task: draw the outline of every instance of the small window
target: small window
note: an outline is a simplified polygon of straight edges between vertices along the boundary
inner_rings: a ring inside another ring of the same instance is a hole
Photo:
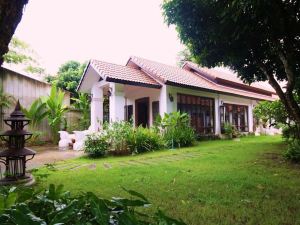
[[[159,101],[153,101],[152,104],[152,115],[153,123],[156,119],[156,118],[159,114]]]
[[[125,113],[124,117],[126,121],[130,121],[132,119],[133,113],[133,105],[128,105],[124,106],[124,113]]]

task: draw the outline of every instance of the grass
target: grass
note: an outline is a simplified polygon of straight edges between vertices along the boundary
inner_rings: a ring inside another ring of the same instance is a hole
[[[81,158],[65,162],[57,166],[58,170],[50,173],[46,180],[38,185],[45,186],[51,183],[58,184],[64,184],[65,189],[77,193],[83,191],[92,191],[101,197],[122,196],[128,195],[121,188],[133,189],[145,195],[156,207],[160,207],[170,216],[181,218],[188,224],[192,225],[205,224],[264,224],[268,225],[279,224],[300,224],[300,167],[286,162],[282,159],[282,154],[286,147],[279,136],[274,137],[262,136],[260,137],[247,137],[237,141],[224,140],[199,142],[198,146],[176,150],[168,150],[127,157],[96,159]],[[145,165],[141,164],[129,166],[120,166],[131,160],[146,162],[150,159],[157,164]],[[65,164],[67,169],[67,164],[72,165],[90,165],[74,170],[62,169]],[[167,157],[175,157],[179,161],[166,162]],[[45,168],[36,173],[45,173]],[[183,157],[192,153],[194,157]],[[108,165],[113,168],[104,168]]]

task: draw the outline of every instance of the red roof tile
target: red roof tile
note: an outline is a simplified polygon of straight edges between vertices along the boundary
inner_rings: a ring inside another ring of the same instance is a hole
[[[245,83],[239,78],[237,73],[228,68],[223,67],[209,68],[205,67],[201,67],[197,64],[192,62],[186,62],[183,66],[183,68],[189,67],[201,73],[207,77],[209,79],[215,80],[219,78],[232,82],[240,84],[257,88],[274,93],[275,93],[274,89],[266,82],[255,82],[250,85],[249,85]]]
[[[183,87],[187,86],[188,87],[204,89],[208,91],[212,91],[214,92],[231,94],[251,98],[265,100],[272,100],[277,99],[271,96],[257,93],[253,91],[247,91],[226,86],[218,84],[212,80],[205,76],[196,75],[196,74],[185,69],[180,68],[149,60],[134,56],[133,56],[128,60],[127,66],[131,62],[142,68],[145,72],[167,84],[174,85],[183,86]],[[213,75],[210,76],[213,77]]]
[[[123,83],[134,84],[139,84],[143,86],[155,87],[157,88],[161,87],[161,85],[149,76],[142,71],[138,69],[130,68],[132,67],[118,65],[101,61],[95,60],[90,60],[90,65],[99,73],[102,78],[107,80],[108,81]]]

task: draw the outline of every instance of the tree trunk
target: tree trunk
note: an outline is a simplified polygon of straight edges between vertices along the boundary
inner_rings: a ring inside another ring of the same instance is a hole
[[[287,88],[286,92],[284,92],[274,77],[272,73],[268,72],[264,65],[260,63],[259,62],[259,67],[264,74],[265,74],[268,79],[269,84],[273,87],[280,99],[284,105],[289,115],[294,121],[297,125],[298,126],[300,126],[300,109],[297,102],[296,101],[293,94],[293,89],[291,85],[288,85]]]
[[[8,50],[8,46],[14,33],[17,26],[21,20],[23,14],[23,10],[24,6],[28,3],[28,0],[0,0],[0,66],[2,65],[4,58],[3,60],[3,55],[7,53],[9,49]]]

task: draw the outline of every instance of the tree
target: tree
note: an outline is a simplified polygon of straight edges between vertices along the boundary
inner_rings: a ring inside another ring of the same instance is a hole
[[[84,70],[86,66],[86,62],[82,64],[76,61],[72,60],[69,61],[61,65],[58,71],[58,72],[57,76],[49,76],[47,77],[47,81],[53,84],[55,84],[60,88],[71,92],[73,96],[78,97],[76,90]]]
[[[300,108],[295,98],[295,94],[299,95],[300,91],[299,85],[300,81],[300,4],[299,0],[293,0],[289,1],[277,0],[272,1],[266,0],[257,1],[253,0],[242,1],[228,0],[221,1],[201,0],[170,0],[164,2],[162,6],[167,24],[175,24],[181,40],[188,47],[196,61],[202,65],[210,67],[221,65],[227,66],[236,71],[243,80],[248,83],[256,81],[268,81],[280,98],[291,118],[299,125],[300,123]],[[280,87],[279,81],[287,82],[285,88]]]
[[[178,53],[177,58],[177,64],[179,67],[183,66],[183,65],[186,61],[190,61],[194,62],[195,60],[191,54],[188,48],[186,48],[184,49]]]
[[[7,53],[8,51],[8,46],[14,33],[17,26],[21,20],[23,14],[23,10],[24,6],[28,3],[28,0],[4,0],[0,1],[0,67],[3,63],[3,55]]]
[[[23,41],[16,37],[13,37],[9,45],[9,50],[3,57],[5,62],[9,64],[20,64],[25,66],[24,70],[27,72],[34,74],[41,74],[45,72],[45,69],[40,66],[40,64],[37,59],[38,57],[36,53],[33,49],[31,49],[29,45]]]

